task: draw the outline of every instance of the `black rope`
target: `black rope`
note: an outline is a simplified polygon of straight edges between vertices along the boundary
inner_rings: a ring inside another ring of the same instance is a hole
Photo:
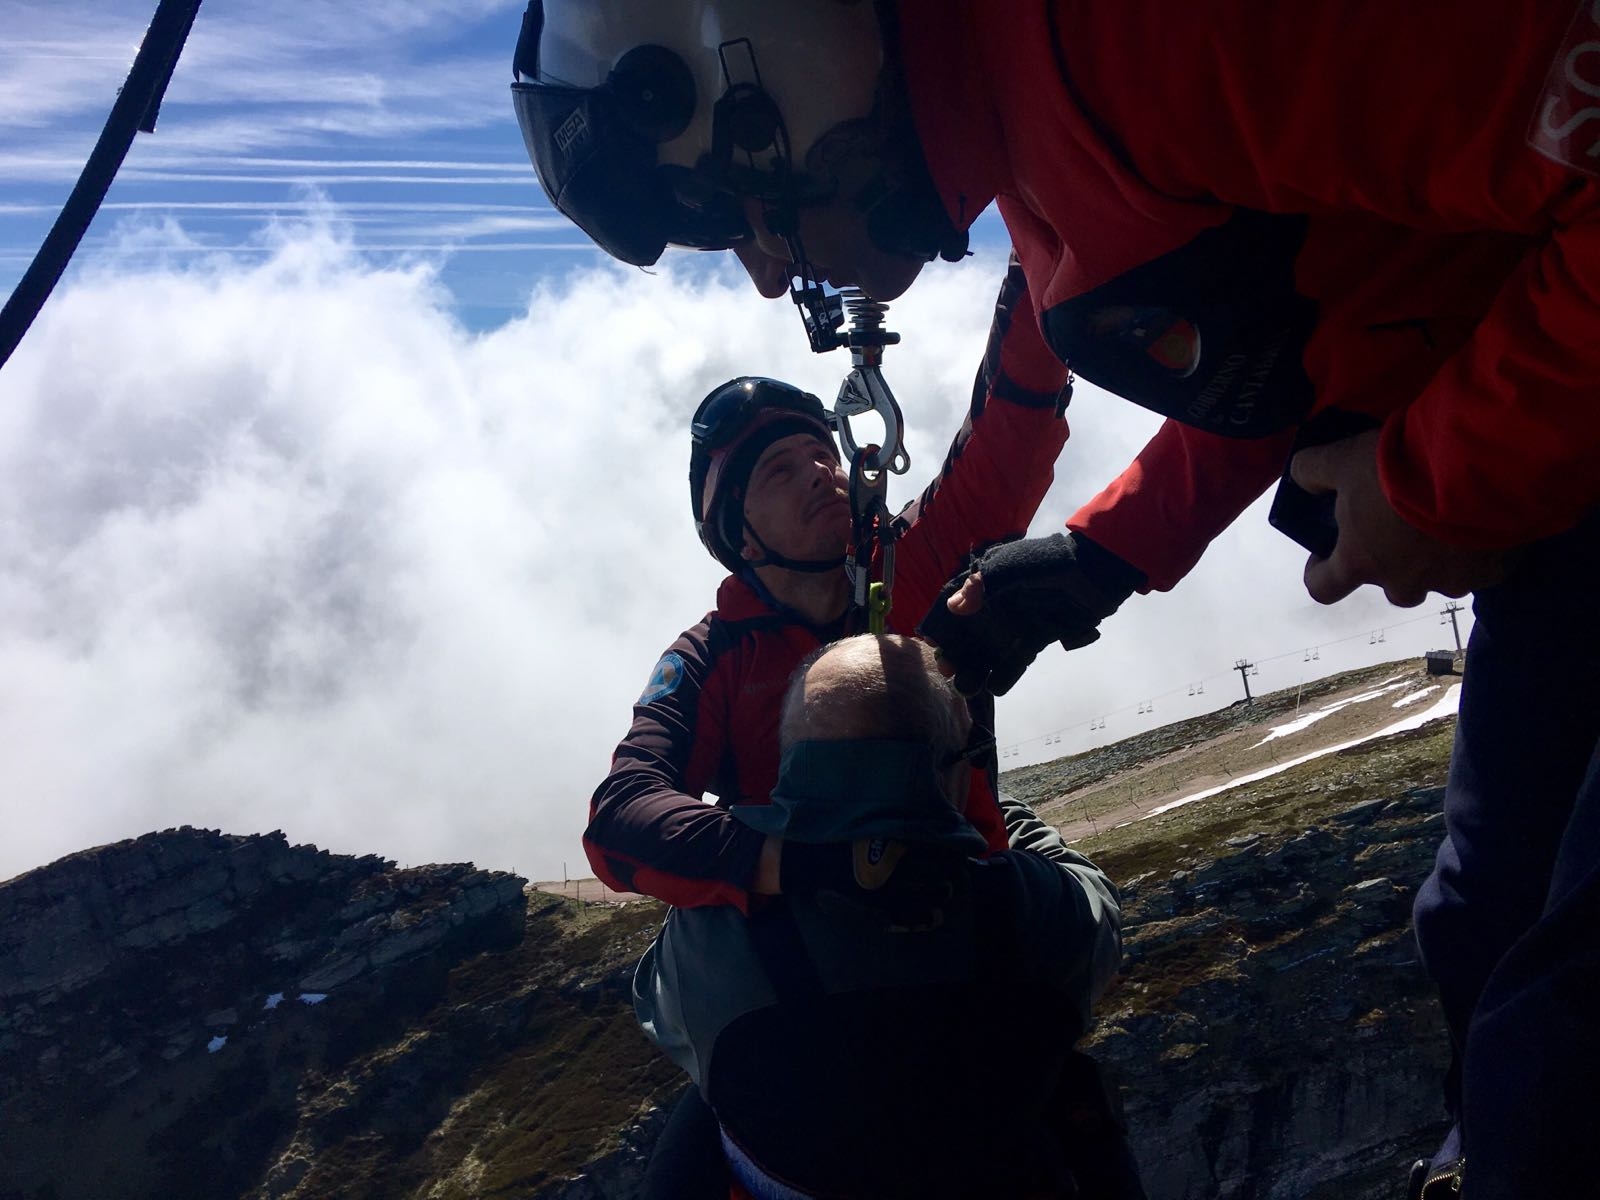
[[[0,312],[0,368],[10,358],[59,281],[105,197],[138,132],[153,132],[161,103],[202,0],[161,0],[106,124],[68,200],[29,267]]]

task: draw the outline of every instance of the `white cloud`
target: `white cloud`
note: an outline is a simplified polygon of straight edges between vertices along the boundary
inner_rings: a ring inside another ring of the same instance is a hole
[[[167,171],[131,166],[119,176],[129,182],[162,182],[224,184],[266,184],[322,187],[337,184],[400,184],[416,186],[488,187],[525,186],[528,181],[524,173],[511,173],[508,165],[507,174],[500,176],[469,175],[451,176],[428,174],[378,174],[356,173],[232,174],[213,171]]]
[[[709,607],[720,572],[695,540],[686,504],[686,420],[707,389],[737,373],[777,374],[831,397],[848,363],[806,353],[791,305],[755,302],[742,278],[700,256],[671,255],[656,275],[603,266],[537,288],[524,315],[482,335],[466,332],[428,266],[375,267],[326,222],[272,230],[265,258],[149,259],[137,243],[60,291],[0,379],[0,736],[9,769],[0,877],[82,847],[179,823],[286,832],[342,852],[379,852],[411,862],[465,859],[543,877],[583,869],[579,839],[590,794],[660,649]],[[1135,601],[1100,645],[1070,657],[1052,652],[1003,705],[1002,741],[1062,726],[1228,664],[1379,622],[1368,600],[1352,620],[1304,601],[1295,553],[1254,516],[1234,532],[1192,583],[1174,596]],[[932,272],[891,314],[908,341],[889,352],[888,373],[908,414],[914,469],[891,498],[907,500],[937,465],[967,401],[1001,264],[990,255]],[[1049,528],[1120,468],[1154,424],[1144,413],[1083,389],[1074,411],[1076,433],[1037,529]]]
[[[573,230],[572,222],[551,210],[542,214],[525,210],[521,215],[486,214],[459,221],[434,223],[409,227],[399,226],[394,230],[397,236],[429,237],[445,242],[513,233],[539,232],[561,234],[572,234]]]
[[[471,4],[397,3],[342,5],[312,0],[264,6],[208,4],[200,11],[164,100],[157,151],[138,138],[130,169],[149,159],[168,167],[200,168],[217,155],[292,147],[300,151],[338,149],[345,139],[403,139],[411,150],[426,136],[503,127],[511,165],[520,159],[520,147],[509,113],[510,54],[519,26],[517,0],[480,0]],[[83,3],[41,5],[12,0],[6,12],[7,45],[0,48],[0,128],[12,131],[8,181],[55,183],[75,176],[126,75],[151,14],[128,10],[108,15]]]
[[[348,170],[358,167],[369,169],[435,170],[501,172],[507,169],[507,162],[481,162],[438,160],[405,160],[347,158],[341,159],[312,159],[218,155],[207,159],[209,166],[257,167],[270,168],[280,171],[290,171],[308,168]],[[159,162],[159,146],[150,155],[150,162]],[[0,156],[0,164],[6,160]]]
[[[64,115],[108,107],[132,62],[153,7],[146,13],[104,11],[108,8],[7,0],[4,13],[6,36],[0,47],[0,128],[14,129],[44,126]]]

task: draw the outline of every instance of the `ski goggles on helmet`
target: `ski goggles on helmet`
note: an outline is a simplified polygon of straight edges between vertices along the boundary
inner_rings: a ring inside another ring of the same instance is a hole
[[[732,570],[738,570],[739,511],[723,503],[732,485],[741,489],[760,452],[774,441],[792,434],[807,433],[823,441],[837,454],[833,439],[835,421],[818,398],[791,385],[759,377],[742,377],[716,388],[700,405],[691,424],[690,494],[697,531],[709,551]]]
[[[551,203],[609,254],[636,267],[650,267],[670,244],[705,250],[727,250],[751,235],[737,198],[706,186],[689,168],[658,162],[658,147],[684,131],[694,114],[694,79],[681,59],[663,46],[636,46],[621,58],[599,87],[585,88],[540,79],[538,42],[544,28],[544,6],[534,0],[525,12],[512,66],[512,102],[525,146]]]
[[[635,266],[653,266],[669,244],[704,250],[730,249],[752,235],[741,204],[735,196],[706,185],[692,169],[657,163],[656,146],[619,117],[615,100],[604,87],[591,89],[519,82],[512,84],[514,106],[530,159],[552,204],[611,256]]]
[[[767,224],[792,227],[795,209],[829,202],[839,190],[830,173],[811,174],[794,161],[784,118],[775,100],[756,82],[728,83],[728,58],[749,58],[743,73],[759,81],[747,38],[715,47],[725,80],[717,98],[702,97],[693,72],[679,53],[660,44],[639,44],[625,51],[597,86],[580,86],[541,71],[540,49],[545,23],[543,0],[532,0],[525,14],[514,58],[513,105],[529,156],[550,202],[612,256],[639,267],[655,264],[667,245],[706,250],[730,249],[752,236],[744,201],[755,200],[774,215]],[[702,99],[709,100],[709,138],[694,161],[662,161],[662,148],[682,137],[695,121]]]
[[[526,11],[514,58],[513,105],[528,153],[543,187],[554,206],[612,256],[636,266],[654,265],[668,244],[698,249],[728,249],[752,235],[738,197],[707,182],[697,170],[658,161],[658,147],[684,132],[697,106],[694,79],[680,57],[662,46],[640,45],[624,55],[597,88],[540,80],[538,49],[544,22],[543,6],[536,1]]]
[[[740,439],[757,424],[781,416],[796,416],[809,419],[831,438],[837,419],[825,410],[817,397],[789,384],[760,377],[744,377],[719,387],[703,400],[691,421],[691,439],[697,448],[714,453]]]

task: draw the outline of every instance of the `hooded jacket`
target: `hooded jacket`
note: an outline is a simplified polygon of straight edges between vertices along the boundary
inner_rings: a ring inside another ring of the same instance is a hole
[[[1298,426],[1330,407],[1378,419],[1380,482],[1398,514],[1425,533],[1462,546],[1502,549],[1570,529],[1600,498],[1600,5],[1593,0],[1392,4],[1374,2],[1097,4],[1058,0],[992,6],[969,0],[928,0],[903,8],[900,41],[916,124],[934,180],[953,220],[966,224],[995,201],[1019,254],[1041,321],[1009,330],[1014,341],[1042,339],[1079,374],[1171,418],[1126,472],[1067,523],[1145,571],[1153,588],[1172,587],[1214,537],[1281,472]],[[1192,319],[1200,335],[1199,369],[1136,345],[1145,310]]]

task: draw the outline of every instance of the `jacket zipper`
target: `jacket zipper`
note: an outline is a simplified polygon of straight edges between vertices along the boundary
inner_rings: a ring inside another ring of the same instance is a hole
[[[1436,1183],[1446,1182],[1450,1184],[1449,1196],[1460,1196],[1464,1159],[1458,1159],[1454,1163],[1431,1175],[1425,1180],[1420,1194],[1421,1200],[1444,1200],[1445,1193],[1441,1193],[1438,1197],[1431,1196],[1431,1191]]]

